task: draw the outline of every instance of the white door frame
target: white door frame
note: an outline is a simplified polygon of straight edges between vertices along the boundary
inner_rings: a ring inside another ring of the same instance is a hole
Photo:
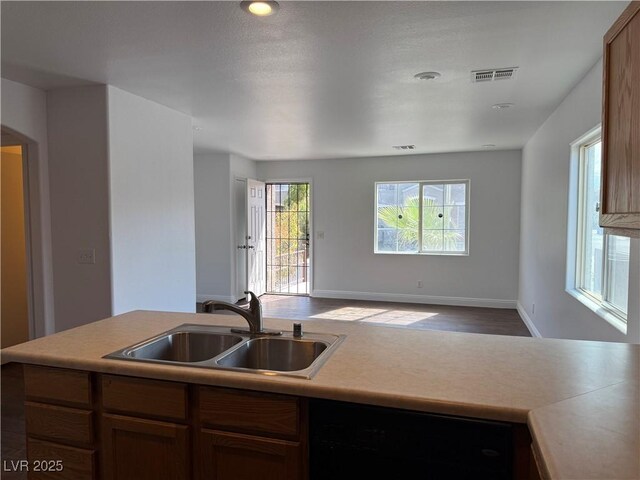
[[[247,194],[247,177],[238,176],[234,176],[233,181],[233,190],[231,196],[232,202],[233,222],[234,222],[231,235],[232,239],[231,252],[232,262],[231,295],[232,299],[231,303],[237,302],[240,298],[235,298],[237,295],[236,287],[238,282],[237,275],[238,268],[237,259],[237,246],[241,244],[246,244],[247,240],[246,238],[237,238],[237,230],[235,222],[237,221],[238,206],[235,193],[236,182],[240,181],[245,183],[245,198]],[[245,207],[245,210],[243,220],[246,226],[247,210]],[[247,264],[245,262],[245,279],[248,279]]]
[[[247,278],[248,290],[261,297],[266,291],[266,185],[263,181],[252,178],[247,178],[247,239],[246,244],[248,249],[247,256]],[[257,228],[257,233],[251,229],[256,226],[262,215],[262,220]],[[257,216],[254,217],[254,207]],[[256,217],[257,222],[253,222]],[[254,195],[250,194],[255,191]]]
[[[310,242],[309,253],[309,296],[312,297],[314,289],[314,277],[315,273],[314,264],[315,236],[314,223],[313,217],[315,208],[314,201],[313,177],[293,178],[279,178],[262,180],[267,184],[274,183],[305,183],[309,184],[309,200],[310,204],[309,221]]]

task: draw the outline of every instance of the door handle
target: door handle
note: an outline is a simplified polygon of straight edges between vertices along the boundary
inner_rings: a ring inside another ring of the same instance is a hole
[[[254,249],[256,247],[252,245],[248,245],[244,248],[250,249]]]
[[[245,245],[238,245],[237,248],[240,249],[245,249],[248,247]]]

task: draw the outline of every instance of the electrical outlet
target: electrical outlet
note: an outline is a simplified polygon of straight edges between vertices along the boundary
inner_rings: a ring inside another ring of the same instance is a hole
[[[417,287],[419,288],[423,288],[423,281],[419,280],[418,282],[417,280]]]
[[[77,257],[77,264],[95,264],[95,249],[91,248],[82,248],[78,250]]]
[[[324,239],[324,231],[318,231],[317,234],[317,238],[320,239]]]

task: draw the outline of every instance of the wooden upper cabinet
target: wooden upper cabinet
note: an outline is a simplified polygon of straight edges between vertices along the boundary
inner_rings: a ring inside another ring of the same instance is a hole
[[[640,236],[640,1],[634,1],[625,10],[604,37],[603,108],[602,193],[600,215],[600,226],[612,229],[611,233],[633,236]]]

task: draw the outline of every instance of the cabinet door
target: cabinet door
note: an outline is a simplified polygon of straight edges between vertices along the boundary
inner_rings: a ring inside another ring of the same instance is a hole
[[[604,38],[603,124],[602,173],[602,195],[600,223],[603,227],[626,229],[640,229],[640,1],[631,3],[607,33]],[[640,232],[619,232],[634,236]]]
[[[102,418],[102,446],[104,458],[104,479],[109,480],[177,480],[190,478],[189,445],[188,430],[187,426],[157,421],[105,414]]]
[[[300,442],[296,442],[258,437],[248,435],[210,430],[201,430],[201,454],[203,480],[280,480],[285,479],[289,480],[302,479],[301,461],[302,449]]]

